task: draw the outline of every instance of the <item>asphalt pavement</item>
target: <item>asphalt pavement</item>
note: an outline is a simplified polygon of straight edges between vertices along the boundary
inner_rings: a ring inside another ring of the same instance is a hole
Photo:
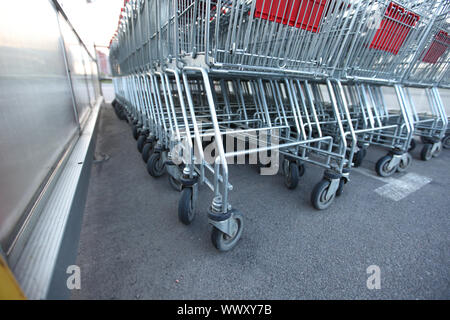
[[[201,189],[196,219],[190,227],[178,222],[177,211],[180,194],[172,189],[166,176],[156,179],[149,176],[133,139],[129,125],[116,117],[108,103],[101,112],[96,154],[108,154],[110,159],[93,165],[85,212],[77,262],[81,269],[81,289],[74,292],[73,299],[450,299],[450,150],[444,150],[439,158],[424,162],[419,159],[421,144],[412,153],[414,160],[409,171],[385,180],[377,177],[374,169],[376,161],[387,152],[371,146],[362,167],[352,171],[351,181],[329,210],[317,212],[310,204],[310,195],[314,186],[322,177],[322,169],[310,165],[306,165],[306,172],[296,190],[288,190],[284,185],[282,176],[259,176],[257,166],[230,166],[230,180],[235,189],[231,192],[231,204],[245,215],[243,238],[231,252],[221,253],[214,248],[210,240],[211,228],[207,221],[206,211],[212,200],[212,193],[206,188]],[[371,290],[367,286],[367,267],[379,266],[382,288]]]

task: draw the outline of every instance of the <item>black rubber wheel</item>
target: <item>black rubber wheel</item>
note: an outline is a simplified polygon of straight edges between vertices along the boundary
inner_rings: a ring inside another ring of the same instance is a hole
[[[414,150],[415,150],[415,149],[417,145],[414,139],[412,139],[408,150],[410,152]]]
[[[443,148],[448,149],[450,149],[450,134],[448,135],[447,135],[443,138],[442,142]]]
[[[162,157],[160,152],[154,152],[149,158],[147,164],[147,170],[150,175],[156,178],[161,177],[165,172],[165,165],[162,160]]]
[[[324,210],[330,207],[333,202],[335,198],[336,194],[333,195],[330,199],[326,200],[325,198],[331,183],[328,179],[323,179],[316,185],[312,192],[311,197],[311,201],[313,206],[318,210]]]
[[[183,185],[173,177],[174,176],[169,175],[169,182],[171,186],[175,191],[180,192],[183,190]]]
[[[303,177],[305,173],[305,166],[302,164],[300,164],[299,167],[299,177]]]
[[[353,162],[354,166],[355,167],[360,167],[367,153],[366,149],[363,148],[354,154]]]
[[[147,139],[147,136],[142,134],[138,137],[137,144],[137,148],[140,153],[142,153],[143,149],[144,146]]]
[[[391,155],[386,155],[378,160],[375,167],[375,170],[379,176],[384,177],[388,177],[392,175],[396,172],[398,168],[397,167],[399,166],[393,168],[390,170],[388,170],[388,167],[391,160],[393,159]]]
[[[120,120],[124,121],[128,119],[127,118],[125,112],[123,110],[119,110],[118,112],[118,116]]]
[[[426,143],[422,149],[421,154],[421,160],[425,161],[429,161],[433,156],[432,151],[433,145]]]
[[[337,189],[336,193],[336,197],[337,197],[341,196],[344,190],[345,183],[345,179],[343,178],[341,178],[338,189]]]
[[[142,158],[145,163],[147,163],[153,151],[153,143],[146,143],[143,148],[142,151]]]
[[[214,227],[212,231],[211,238],[213,244],[217,250],[224,252],[229,251],[235,247],[241,237],[244,224],[243,222],[243,218],[241,214],[235,212],[231,219],[235,219],[238,225],[238,227],[234,235],[231,237]]]
[[[403,160],[401,161],[400,162],[397,168],[398,173],[399,172],[403,172],[407,170],[408,169],[412,162],[412,158],[410,154],[407,154],[407,159],[406,164]]]
[[[183,189],[180,200],[179,199],[178,212],[178,217],[181,222],[186,225],[187,225],[191,224],[195,217],[195,213],[193,199],[193,192],[192,188],[188,187],[188,188]]]
[[[135,140],[137,140],[139,136],[139,128],[135,125],[133,125],[132,130],[132,134]]]
[[[290,162],[288,168],[287,172],[285,172],[285,177],[284,181],[287,188],[291,190],[295,189],[298,185],[299,181],[299,168],[295,162]]]

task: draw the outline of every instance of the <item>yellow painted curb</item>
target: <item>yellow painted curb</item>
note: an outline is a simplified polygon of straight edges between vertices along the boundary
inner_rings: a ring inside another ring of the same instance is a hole
[[[2,256],[0,256],[0,300],[25,300],[26,298],[16,280]]]

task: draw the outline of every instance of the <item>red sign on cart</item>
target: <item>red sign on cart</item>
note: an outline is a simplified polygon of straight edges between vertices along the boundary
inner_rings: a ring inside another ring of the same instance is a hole
[[[447,32],[441,30],[439,33],[437,33],[431,45],[425,55],[422,61],[427,63],[431,63],[433,64],[437,63],[440,57],[443,56],[450,45],[450,37],[449,37]]]
[[[408,35],[411,30],[417,23],[421,19],[418,15],[408,10],[397,4],[391,2],[388,7],[382,20],[379,28],[376,33],[372,42],[370,48],[384,51],[392,53],[397,56]]]
[[[270,21],[274,21],[281,24],[292,26],[314,32],[318,32],[320,23],[323,17],[327,0],[257,0],[256,2],[255,17]]]

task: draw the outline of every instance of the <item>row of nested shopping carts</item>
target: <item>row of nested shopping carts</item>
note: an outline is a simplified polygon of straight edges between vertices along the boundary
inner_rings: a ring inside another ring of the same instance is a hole
[[[444,146],[449,146],[448,139],[443,142],[448,122],[440,90],[450,87],[449,66],[450,1],[446,0],[145,0],[125,0],[117,31],[110,44],[110,61],[113,69],[116,98],[113,104],[118,116],[130,123],[149,173],[156,178],[168,173],[170,184],[181,193],[178,210],[179,220],[188,225],[194,220],[200,186],[207,186],[214,193],[207,219],[212,226],[212,242],[218,250],[227,251],[234,247],[241,236],[243,228],[243,215],[230,204],[230,191],[234,190],[229,178],[229,163],[258,163],[262,174],[282,172],[287,189],[295,189],[308,163],[325,169],[323,177],[312,190],[311,201],[316,210],[327,209],[341,195],[353,167],[361,165],[369,145],[376,145],[386,149],[388,153],[376,162],[376,172],[384,178],[406,170],[413,160],[409,152],[416,145],[413,135],[422,137],[421,159],[426,160],[438,156]]]

